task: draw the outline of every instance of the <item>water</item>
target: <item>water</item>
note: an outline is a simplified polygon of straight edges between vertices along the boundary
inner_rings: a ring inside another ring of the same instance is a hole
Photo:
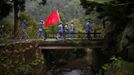
[[[82,50],[74,50],[62,51],[62,52],[57,50],[51,51],[53,50],[49,51],[51,50],[43,50],[46,52],[43,52],[45,56],[44,57],[46,61],[46,65],[45,63],[47,69],[46,73],[48,73],[45,75],[96,75],[95,72],[94,68],[93,66],[96,61],[95,62],[96,57],[94,60],[94,55],[95,55],[93,51],[94,50],[87,48],[89,49],[84,50],[86,49]],[[64,58],[63,56],[64,54]],[[62,59],[61,57],[62,55]],[[66,56],[68,57],[65,57]],[[63,61],[60,61],[61,60]]]
[[[54,74],[59,75],[95,75],[92,70],[91,67],[86,67],[79,69],[80,68],[74,69],[66,68],[59,70],[60,71]]]
[[[63,75],[81,75],[82,71],[81,73],[81,70],[77,69],[73,69],[75,70],[71,70],[70,72],[63,72]]]

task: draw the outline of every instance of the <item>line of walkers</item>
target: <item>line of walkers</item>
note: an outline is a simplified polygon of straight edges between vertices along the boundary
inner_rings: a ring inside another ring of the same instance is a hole
[[[75,31],[75,27],[73,21],[71,22],[70,31],[70,35],[66,35],[69,33],[69,30],[67,22],[64,26],[62,22],[61,21],[58,27],[58,33],[56,39],[60,40],[61,38],[61,40],[66,38],[64,37],[70,37],[70,38],[74,37],[73,34]]]
[[[58,27],[58,33],[56,39],[60,40],[61,38],[61,40],[66,38],[65,37],[73,38],[74,37],[75,29],[74,22],[72,20],[70,27],[70,33],[69,31],[68,25],[67,22],[64,26],[62,22],[61,21]],[[86,37],[89,39],[91,36],[90,35],[91,25],[89,20],[88,20],[85,25],[86,35],[87,33]],[[71,35],[66,35],[68,34],[71,33],[69,34]]]
[[[38,24],[38,27],[37,38],[42,38],[44,41],[46,39],[44,35],[44,27],[43,29],[44,24],[43,20],[40,20]],[[27,29],[27,23],[25,19],[22,23],[22,31],[21,40],[24,39],[24,40],[29,39],[30,39],[30,38],[26,31]],[[34,30],[32,26],[32,32]]]
[[[58,32],[56,38],[57,40],[61,40],[65,39],[65,37],[73,38],[74,37],[75,29],[74,23],[72,20],[70,27],[70,32],[69,29],[68,24],[67,22],[64,26],[62,22],[59,23],[58,28]],[[45,40],[46,39],[44,33],[43,29],[45,28],[43,28],[44,24],[43,20],[39,20],[41,21],[38,23],[38,32],[37,37],[40,38],[44,39]],[[22,30],[23,34],[22,35],[22,39],[29,39],[29,37],[27,33],[26,32],[27,24],[25,19],[22,23]],[[87,34],[86,37],[89,38],[90,38],[90,34],[91,26],[90,21],[88,20],[85,25],[85,29]]]

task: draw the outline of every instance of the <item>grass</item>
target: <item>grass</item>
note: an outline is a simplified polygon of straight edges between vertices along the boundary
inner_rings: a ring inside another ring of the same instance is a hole
[[[118,69],[108,69],[105,73],[105,75],[134,75],[134,63],[133,62],[129,62],[121,60],[121,65],[120,69],[116,70]],[[111,67],[112,67],[112,66],[111,65]]]
[[[123,61],[123,63],[121,71],[122,75],[134,75],[134,63],[130,62]]]

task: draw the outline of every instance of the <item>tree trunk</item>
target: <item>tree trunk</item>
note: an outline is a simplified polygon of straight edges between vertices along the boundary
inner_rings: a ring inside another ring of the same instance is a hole
[[[14,33],[14,38],[16,38],[18,29],[18,5],[16,0],[14,0],[14,30],[13,35]]]

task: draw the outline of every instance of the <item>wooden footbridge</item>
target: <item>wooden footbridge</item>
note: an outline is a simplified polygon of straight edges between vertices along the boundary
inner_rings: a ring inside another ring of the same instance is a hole
[[[9,39],[9,42],[5,43],[0,43],[0,49],[5,49],[7,45],[10,49],[11,46],[11,51],[16,52],[14,51],[19,52],[19,47],[22,52],[24,48],[24,51],[28,51],[24,53],[26,53],[26,56],[29,55],[29,51],[32,52],[33,55],[31,57],[27,58],[29,60],[33,58],[33,56],[43,57],[45,62],[44,65],[46,67],[46,71],[53,71],[57,69],[55,68],[59,68],[59,71],[65,68],[70,68],[68,69],[77,68],[82,68],[91,65],[96,64],[96,60],[97,56],[95,52],[99,50],[102,48],[104,39],[102,38],[100,33],[90,33],[91,35],[91,37],[89,38],[86,37],[86,33],[76,33],[72,35],[75,36],[71,38],[69,37],[68,36],[61,40],[57,40],[56,37],[57,34],[47,34],[47,38],[46,40],[40,39],[24,39],[26,40],[18,39]],[[79,56],[78,52],[82,52],[81,51],[85,52],[84,55],[83,55],[79,57],[78,54]],[[75,59],[73,59],[77,57],[77,56],[80,58]],[[72,53],[75,51],[76,53]],[[69,35],[71,34],[66,34]]]
[[[90,33],[90,38],[87,38],[86,35],[88,34],[84,33],[80,33],[68,34],[64,35],[64,39],[58,40],[56,39],[57,33],[48,33],[46,36],[46,40],[40,39],[27,39],[25,40],[19,39],[13,40],[11,38],[9,43],[6,44],[12,44],[24,43],[22,44],[33,42],[33,41],[37,43],[38,43],[38,47],[43,50],[67,50],[76,49],[91,48],[101,48],[103,44],[103,40],[104,40],[102,36],[101,38],[101,33],[97,33],[93,32],[94,33]],[[3,43],[2,44],[1,42],[0,46],[2,46],[7,45]],[[72,35],[74,36],[70,38],[70,35]]]
[[[47,36],[47,38],[44,43],[43,40],[41,43],[40,41],[39,47],[40,49],[45,50],[67,50],[78,49],[93,48],[101,48],[103,44],[103,40],[104,40],[102,36],[101,38],[101,33],[100,33],[92,32],[94,33],[90,33],[90,38],[85,37],[88,35],[85,33],[80,33],[68,34],[64,35],[63,34],[64,38],[65,39],[57,40],[56,39],[57,34],[55,33],[49,33]],[[73,37],[70,37],[70,35],[73,35]]]

